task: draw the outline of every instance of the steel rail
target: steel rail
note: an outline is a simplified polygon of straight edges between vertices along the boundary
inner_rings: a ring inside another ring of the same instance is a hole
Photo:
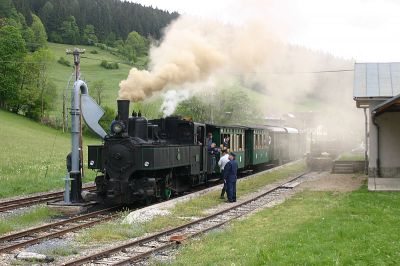
[[[110,220],[116,217],[119,214],[113,213],[109,213],[118,210],[118,207],[113,207],[77,216],[61,221],[51,223],[41,226],[7,235],[0,237],[0,253],[5,253],[23,247],[41,242],[43,240],[58,237],[67,233],[75,231],[92,226],[98,223]],[[30,239],[23,239],[28,238],[37,233],[43,233],[43,235],[38,236],[34,236]],[[62,226],[67,227],[63,228]],[[1,245],[5,244],[5,246]]]
[[[143,245],[152,241],[156,241],[164,244],[158,247],[153,247],[151,250],[143,252],[135,252],[140,254],[130,256],[128,255],[124,255],[126,258],[121,261],[115,263],[112,265],[124,265],[130,262],[138,261],[148,257],[155,252],[169,248],[177,244],[175,242],[163,241],[157,241],[157,239],[167,236],[202,223],[239,208],[252,203],[266,196],[279,189],[290,189],[290,187],[285,186],[285,185],[294,181],[309,173],[310,172],[305,172],[272,188],[255,197],[234,205],[230,207],[207,216],[171,229],[168,229],[140,239],[134,240],[118,246],[76,259],[63,264],[64,266],[81,265],[85,263],[91,263],[97,260],[103,259],[112,255],[125,249]],[[199,235],[216,228],[220,227],[229,222],[253,211],[260,206],[254,208],[250,208],[250,210],[246,210],[242,213],[226,219],[216,224],[201,230],[190,235],[189,237],[193,237]]]
[[[54,192],[46,193],[41,195],[33,196],[29,196],[17,199],[8,200],[0,202],[0,212],[2,212],[20,208],[25,207],[31,206],[36,204],[43,203],[50,200],[62,199],[63,195],[63,191],[57,191],[59,192]],[[92,191],[96,189],[95,185],[91,185],[89,186],[83,188],[85,189],[89,189],[87,190]]]

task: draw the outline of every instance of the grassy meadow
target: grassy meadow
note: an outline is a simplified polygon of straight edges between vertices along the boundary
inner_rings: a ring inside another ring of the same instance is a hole
[[[63,179],[66,174],[66,157],[70,150],[70,134],[65,133],[39,124],[24,117],[0,110],[0,119],[1,123],[0,130],[0,198],[37,192],[46,191],[56,188],[62,188],[64,183]],[[86,165],[87,151],[86,146],[89,144],[100,143],[100,140],[84,137],[84,149],[85,153],[84,158]],[[86,168],[84,181],[93,180],[95,173]]]
[[[102,105],[108,106],[116,109],[116,101],[118,93],[120,81],[126,79],[132,66],[123,63],[123,59],[97,47],[91,46],[78,45],[78,48],[87,49],[81,60],[81,78],[86,81],[89,87],[89,92],[93,97],[94,93],[91,89],[91,85],[97,81],[104,81],[103,101]],[[73,71],[73,59],[72,55],[66,55],[66,49],[73,49],[74,45],[48,43],[48,47],[52,53],[54,58],[49,67],[49,74],[50,80],[54,82],[58,93],[56,103],[56,109],[51,116],[59,118],[62,116],[62,99],[67,85]],[[233,84],[222,82],[217,86],[222,87],[236,87],[247,94],[252,103],[258,106],[264,106],[267,98],[265,94],[246,88],[237,84]],[[159,93],[143,103],[135,103],[136,109],[140,109],[146,116],[146,113],[152,116],[158,113],[162,100]],[[101,60],[106,60],[110,62],[119,62],[119,69],[106,69],[100,66]],[[63,65],[56,61],[62,56],[71,63],[71,67]],[[147,59],[145,56],[138,59],[137,65],[141,66]],[[95,49],[98,54],[91,54]],[[70,87],[73,83],[73,78],[70,85]]]
[[[90,87],[94,82],[102,80],[105,86],[103,94],[104,95],[103,100],[105,105],[115,107],[115,99],[116,101],[120,81],[126,78],[131,67],[127,64],[119,63],[119,69],[106,69],[100,66],[101,60],[120,62],[124,61],[120,58],[108,52],[97,47],[91,46],[78,45],[79,48],[86,49],[85,54],[81,56],[89,58],[81,58],[81,78],[86,81],[90,91]],[[56,104],[58,108],[57,109],[61,117],[63,95],[69,80],[73,71],[73,55],[66,55],[66,49],[74,49],[73,45],[50,43],[48,43],[48,47],[53,54],[53,61],[49,67],[49,79],[55,83],[58,94]],[[59,63],[56,61],[61,57],[63,57],[71,63],[71,67],[66,66]],[[97,54],[90,54],[92,50],[97,50]],[[72,87],[74,79],[72,79],[70,87]]]
[[[400,229],[398,222],[400,215],[400,194],[395,192],[368,192],[365,186],[359,190],[351,193],[316,192],[307,191],[296,195],[291,199],[271,209],[265,209],[247,219],[235,222],[223,231],[219,230],[208,234],[199,241],[190,241],[182,249],[173,265],[324,265],[397,265],[400,258]]]

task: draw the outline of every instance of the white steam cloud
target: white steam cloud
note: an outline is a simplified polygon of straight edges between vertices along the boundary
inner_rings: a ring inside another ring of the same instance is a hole
[[[190,94],[189,95],[189,90],[169,90],[164,93],[163,98],[163,102],[161,106],[160,111],[162,111],[164,117],[172,115],[174,112],[179,103],[189,98]]]

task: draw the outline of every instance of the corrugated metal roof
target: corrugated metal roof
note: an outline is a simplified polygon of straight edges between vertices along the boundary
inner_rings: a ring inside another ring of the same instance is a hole
[[[353,97],[392,97],[400,93],[400,62],[395,63],[356,63],[354,71],[354,88]]]

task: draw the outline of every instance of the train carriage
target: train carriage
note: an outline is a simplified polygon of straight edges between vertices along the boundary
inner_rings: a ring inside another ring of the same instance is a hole
[[[255,127],[251,128],[248,128],[245,133],[245,139],[246,161],[246,167],[262,164],[268,163],[270,159],[269,152],[269,147],[268,143],[269,135],[268,131],[262,127]]]
[[[213,133],[213,142],[216,143],[217,147],[223,148],[227,148],[230,152],[234,152],[236,155],[236,161],[237,159],[239,169],[245,168],[245,130],[248,128],[241,126],[222,126],[207,124],[206,129],[207,133]],[[223,139],[229,136],[230,139],[228,147],[223,147]],[[211,163],[209,166],[209,173],[215,172],[219,174],[219,167],[216,166],[215,169],[211,169]],[[217,162],[219,158],[219,155],[216,156]]]

